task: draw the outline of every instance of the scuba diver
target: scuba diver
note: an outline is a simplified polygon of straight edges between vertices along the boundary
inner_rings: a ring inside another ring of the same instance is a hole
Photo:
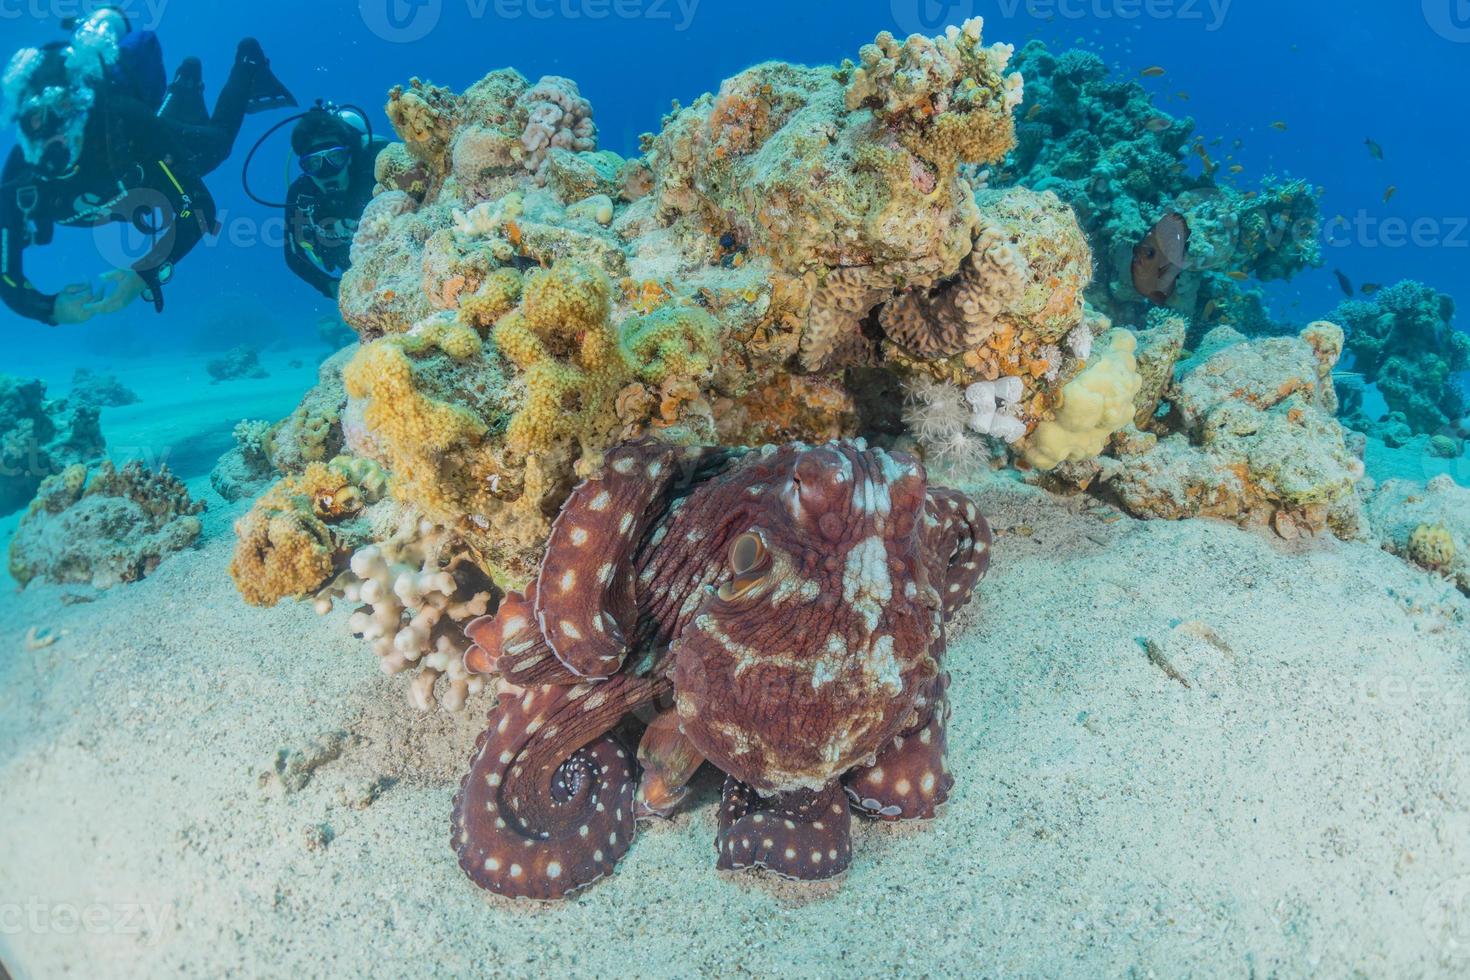
[[[0,300],[19,315],[53,325],[82,323],[95,315],[117,312],[141,295],[161,312],[164,288],[179,260],[216,227],[215,204],[202,179],[229,156],[246,114],[295,105],[296,101],[274,76],[258,41],[241,40],[233,67],[211,114],[204,104],[201,62],[187,58],[166,87],[161,49],[153,33],[133,31],[123,11],[110,7],[99,9],[75,25],[72,39],[21,50],[13,57],[0,82],[5,108],[18,127],[18,140],[0,176]],[[100,291],[87,282],[70,285],[54,296],[38,290],[24,275],[21,257],[26,246],[50,244],[56,226],[93,227],[111,222],[127,222],[148,238],[148,251],[128,267],[105,272]]]
[[[350,266],[350,246],[361,215],[374,194],[376,158],[389,141],[373,134],[361,112],[351,107],[341,108],[320,104],[300,116],[291,134],[291,146],[301,172],[287,192],[285,253],[288,266],[297,276],[330,299],[336,300],[341,275]]]

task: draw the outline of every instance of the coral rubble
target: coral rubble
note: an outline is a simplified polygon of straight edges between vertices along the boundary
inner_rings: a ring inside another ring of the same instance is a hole
[[[269,457],[269,442],[273,424],[260,420],[242,420],[232,431],[237,445],[221,457],[210,474],[211,487],[225,500],[233,501],[256,495],[264,491],[277,474]]]
[[[203,529],[197,516],[204,509],[164,467],[154,474],[134,460],[119,470],[106,461],[92,471],[78,463],[44,481],[10,544],[9,565],[12,576],[23,585],[37,579],[60,583],[81,583],[103,588],[136,581],[152,573],[165,558],[192,545]]]

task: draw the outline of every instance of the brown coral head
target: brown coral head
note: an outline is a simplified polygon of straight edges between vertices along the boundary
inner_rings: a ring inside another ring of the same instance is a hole
[[[854,442],[767,450],[760,459],[709,490],[711,513],[748,523],[730,530],[723,573],[673,643],[676,702],[682,729],[697,750],[723,770],[762,792],[822,788],[893,738],[911,712],[916,691],[935,668],[929,653],[938,636],[938,594],[929,582],[936,566],[924,549],[923,521],[927,487],[922,467],[914,459]]]

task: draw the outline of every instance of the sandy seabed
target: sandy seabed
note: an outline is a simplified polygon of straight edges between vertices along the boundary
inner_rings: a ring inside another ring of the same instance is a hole
[[[68,605],[78,590],[42,585],[0,596],[0,957],[15,976],[394,976],[571,974],[1148,976],[1464,976],[1470,972],[1470,600],[1369,545],[1323,540],[1292,546],[1215,522],[1140,523],[1099,506],[999,480],[973,490],[999,532],[991,575],[954,627],[951,747],[956,790],[939,820],[905,828],[858,822],[852,869],[836,883],[806,886],[714,871],[716,778],[706,773],[676,820],[644,827],[616,876],[559,905],[515,904],[481,894],[462,876],[447,840],[450,803],[491,699],[481,695],[461,716],[419,715],[335,613],[324,622],[307,607],[245,608],[226,574],[239,504],[224,505],[199,478],[191,483],[210,503],[202,548],[170,559],[149,580]],[[32,650],[30,627],[58,632],[56,643]]]

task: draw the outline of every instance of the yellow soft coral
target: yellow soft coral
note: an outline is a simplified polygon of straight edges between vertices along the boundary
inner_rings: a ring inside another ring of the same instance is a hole
[[[312,499],[286,480],[272,488],[247,514],[235,523],[235,554],[229,565],[229,575],[248,604],[269,607],[286,598],[301,598],[319,589],[335,572],[335,549],[331,532],[313,510]]]
[[[286,597],[300,598],[315,592],[338,570],[336,566],[349,542],[340,542],[329,525],[349,518],[383,497],[384,473],[373,462],[341,455],[328,464],[312,463],[300,474],[286,478],[271,487],[236,524],[237,546],[229,570],[243,598],[251,605],[269,607]]]
[[[594,448],[615,426],[614,396],[632,374],[609,321],[611,284],[598,268],[580,263],[566,263],[535,273],[526,280],[521,308],[501,319],[493,332],[496,345],[505,358],[522,371],[527,395],[508,425],[505,447],[515,456],[526,457],[573,438],[580,441],[584,450]]]
[[[1137,344],[1134,334],[1115,328],[1097,341],[1092,363],[1063,389],[1062,404],[1054,419],[1039,424],[1027,444],[1024,457],[1035,469],[1050,470],[1065,461],[1079,461],[1096,456],[1102,452],[1109,437],[1124,428],[1134,415],[1134,399],[1143,384],[1134,356]]]
[[[348,396],[366,401],[365,421],[374,433],[387,444],[401,451],[389,467],[396,475],[404,475],[426,453],[442,452],[452,446],[479,439],[485,432],[484,424],[464,409],[425,396],[415,389],[412,364],[406,352],[413,346],[395,337],[381,339],[364,347],[344,370],[343,376]]]
[[[459,315],[464,322],[481,330],[487,330],[500,318],[515,308],[522,295],[523,281],[519,272],[512,268],[503,268],[490,273],[473,294],[460,300]]]
[[[695,305],[664,304],[646,316],[631,318],[623,327],[624,347],[641,380],[651,385],[661,385],[668,381],[697,379],[708,376],[719,353],[719,325],[711,315]]]
[[[417,379],[411,354],[419,355],[440,350],[456,361],[479,357],[481,342],[474,329],[449,321],[425,324],[409,333],[381,339],[363,347],[342,372],[348,396],[363,404],[363,420],[372,433],[391,475],[390,485],[395,498],[414,504],[435,520],[448,524],[485,509],[495,467],[486,437],[490,427],[470,409],[440,400],[425,392]]]

